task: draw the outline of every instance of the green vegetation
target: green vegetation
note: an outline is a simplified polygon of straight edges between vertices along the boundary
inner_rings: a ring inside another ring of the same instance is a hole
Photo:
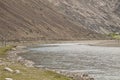
[[[73,80],[71,79],[61,75],[54,72],[41,69],[26,67],[24,65],[18,64],[12,64],[8,66],[10,67],[10,68],[14,70],[16,70],[16,69],[21,71],[21,73],[19,74],[11,73],[3,70],[5,66],[0,66],[0,72],[1,76],[0,74],[0,80],[4,80],[6,78],[12,78],[14,80]]]
[[[112,38],[120,40],[120,34],[118,33],[111,33],[107,36],[113,37]]]
[[[3,56],[5,56],[7,52],[8,51],[12,49],[14,47],[12,46],[3,46],[5,47],[0,47],[0,57]]]
[[[120,39],[120,35],[116,35],[112,38],[116,39]]]

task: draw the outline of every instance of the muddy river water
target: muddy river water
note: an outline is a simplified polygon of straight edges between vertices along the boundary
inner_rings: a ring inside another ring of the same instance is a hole
[[[30,60],[34,61],[36,66],[43,66],[47,68],[54,69],[69,71],[84,73],[88,73],[91,76],[95,78],[95,80],[120,80],[120,47],[109,47],[95,46],[85,45],[81,45],[78,43],[65,43],[61,44],[48,44],[38,45],[33,47],[29,47],[28,49],[30,52],[22,54],[19,55],[21,56],[29,60]]]

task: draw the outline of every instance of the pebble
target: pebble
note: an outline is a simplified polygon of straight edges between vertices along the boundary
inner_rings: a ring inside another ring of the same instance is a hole
[[[16,75],[17,74],[20,74],[20,70],[15,70]]]
[[[18,50],[16,48],[12,48],[13,52],[14,51]]]
[[[90,78],[90,80],[94,80],[94,78]]]
[[[81,77],[88,77],[88,74],[82,74]]]

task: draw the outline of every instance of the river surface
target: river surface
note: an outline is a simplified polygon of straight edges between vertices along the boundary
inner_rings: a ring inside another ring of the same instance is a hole
[[[63,44],[48,44],[38,45],[33,47],[29,47],[28,49],[30,52],[22,54],[19,55],[29,60],[31,60],[35,62],[35,65],[40,66],[40,67],[43,66],[47,68],[54,69],[77,72],[83,73],[87,73],[91,76],[95,78],[95,80],[120,80],[120,47],[107,47],[95,46],[85,45],[81,45],[78,43],[67,43]]]

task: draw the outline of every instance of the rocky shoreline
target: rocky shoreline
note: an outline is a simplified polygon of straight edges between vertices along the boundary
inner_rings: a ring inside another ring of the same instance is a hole
[[[17,47],[12,49],[12,51],[9,51],[8,54],[7,59],[11,61],[12,63],[16,63],[17,62],[26,66],[27,67],[35,67],[34,65],[34,62],[29,60],[27,60],[23,58],[20,56],[18,56],[18,54],[23,53],[25,53],[29,51],[24,49],[26,47],[24,46],[17,46]],[[84,74],[77,72],[61,71],[52,69],[44,68],[42,69],[53,71],[57,73],[65,76],[68,77],[72,78],[74,80],[94,80],[94,78],[91,78],[88,74]],[[37,68],[42,68],[40,67],[36,67]]]
[[[34,62],[31,61],[23,58],[20,56],[18,56],[18,54],[23,53],[25,53],[29,51],[24,49],[26,47],[24,46],[19,46],[15,48],[13,48],[13,50],[8,52],[8,54],[7,59],[14,63],[17,62],[22,64],[28,67],[34,67],[33,64],[34,66]]]

